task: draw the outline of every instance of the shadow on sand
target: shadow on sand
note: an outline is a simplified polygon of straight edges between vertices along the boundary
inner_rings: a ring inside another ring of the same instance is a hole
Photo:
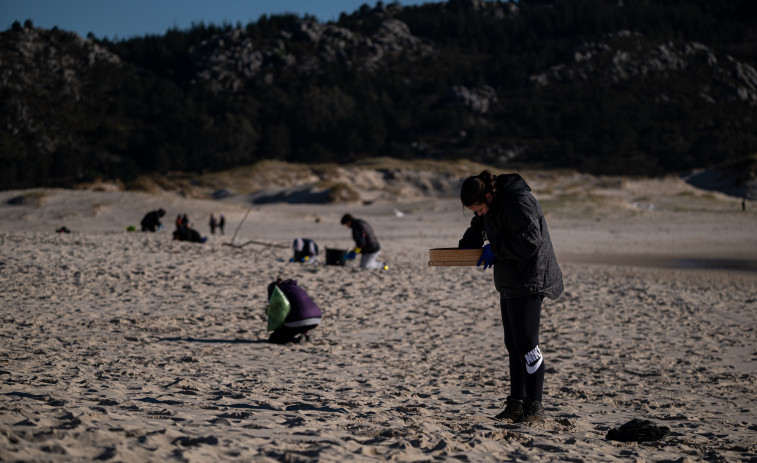
[[[635,254],[631,255],[619,254],[584,254],[562,253],[558,257],[570,262],[596,264],[662,268],[700,270],[731,271],[757,273],[757,260],[751,259],[716,258],[686,257],[651,255]]]
[[[208,339],[189,337],[164,337],[158,339],[158,341],[165,342],[182,342],[205,343],[228,343],[232,344],[241,343],[252,344],[263,343],[268,344],[267,340],[230,339]]]

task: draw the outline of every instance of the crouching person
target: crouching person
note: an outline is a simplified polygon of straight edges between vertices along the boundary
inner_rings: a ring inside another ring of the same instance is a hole
[[[268,343],[283,344],[291,342],[299,343],[309,340],[309,332],[321,323],[322,312],[305,290],[298,286],[296,281],[291,279],[284,280],[280,279],[268,285],[268,292],[269,306],[268,310],[269,320],[269,331],[271,326],[269,318],[277,315],[271,312],[274,308],[279,316],[283,315],[277,308],[286,305],[290,306],[281,326],[275,328],[269,338]],[[285,303],[277,300],[282,294],[285,299]],[[280,294],[275,294],[276,289],[280,290]]]
[[[314,240],[306,238],[297,238],[293,240],[293,246],[294,254],[290,261],[291,262],[298,262],[315,264],[318,260],[318,246]]]

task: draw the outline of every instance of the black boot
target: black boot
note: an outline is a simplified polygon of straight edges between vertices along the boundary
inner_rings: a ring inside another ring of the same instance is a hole
[[[496,415],[495,419],[500,420],[509,420],[513,422],[519,422],[523,417],[524,408],[524,404],[523,400],[516,399],[511,396],[508,396],[505,403],[503,404],[504,410],[497,415]]]
[[[545,415],[542,403],[538,401],[527,400],[523,415],[522,422],[540,422],[545,420]]]

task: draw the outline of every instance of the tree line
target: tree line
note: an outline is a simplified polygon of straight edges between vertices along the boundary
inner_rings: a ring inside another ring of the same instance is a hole
[[[61,93],[62,81],[33,82],[26,88],[0,85],[0,106],[9,122],[0,129],[0,189],[51,185],[66,186],[100,177],[130,181],[145,173],[179,171],[194,173],[222,170],[270,159],[297,162],[349,162],[371,157],[450,159],[465,158],[498,165],[513,163],[544,167],[573,168],[592,173],[655,175],[709,166],[753,153],[757,150],[757,126],[754,102],[724,97],[715,102],[700,98],[701,89],[691,81],[711,78],[702,70],[669,71],[662,77],[611,83],[589,79],[541,85],[530,77],[575,60],[575,48],[623,30],[634,31],[651,43],[702,43],[718,54],[754,66],[757,61],[756,37],[757,6],[751,0],[658,0],[520,0],[514,13],[506,2],[453,0],[401,8],[380,2],[340,16],[335,25],[369,37],[389,15],[407,24],[413,35],[430,43],[435,53],[414,58],[400,53],[371,70],[342,61],[326,62],[309,74],[281,65],[248,80],[236,92],[218,91],[200,78],[191,51],[205,41],[240,28],[259,47],[279,41],[298,59],[317,57],[318,46],[289,37],[303,18],[292,15],[263,16],[251,24],[194,25],[189,29],[114,41],[88,37],[121,59],[121,64],[99,63],[79,75],[82,96],[75,101]],[[487,113],[478,113],[447,99],[451,87],[494,88],[496,97]],[[72,55],[78,53],[75,42],[66,47],[65,31],[50,30],[42,35]],[[24,26],[15,23],[0,39],[3,48],[11,49]]]

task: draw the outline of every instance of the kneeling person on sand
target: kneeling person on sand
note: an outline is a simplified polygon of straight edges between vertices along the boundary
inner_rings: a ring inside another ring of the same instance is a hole
[[[172,233],[173,240],[183,241],[187,241],[201,243],[205,243],[208,237],[202,237],[199,232],[193,229],[188,225],[177,226],[177,229]]]
[[[166,213],[165,209],[160,208],[160,209],[151,211],[146,214],[141,221],[141,228],[143,232],[145,231],[156,232],[162,225],[160,220]]]
[[[290,260],[290,262],[312,263],[311,264],[317,263],[318,257],[318,246],[314,240],[307,238],[297,238],[293,240],[293,248],[294,252],[293,256]]]
[[[268,286],[268,300],[270,301],[275,289],[278,288],[288,301],[290,309],[282,325],[273,331],[268,341],[269,343],[284,344],[291,342],[300,342],[309,340],[308,332],[321,324],[322,312],[305,290],[297,285],[297,281],[291,279],[283,280],[279,278]]]
[[[371,226],[363,220],[354,217],[350,214],[344,214],[339,223],[351,229],[353,239],[355,242],[355,249],[345,256],[346,261],[356,258],[357,254],[361,254],[360,268],[371,269],[388,269],[388,266],[383,262],[376,260],[382,251],[378,240]]]

